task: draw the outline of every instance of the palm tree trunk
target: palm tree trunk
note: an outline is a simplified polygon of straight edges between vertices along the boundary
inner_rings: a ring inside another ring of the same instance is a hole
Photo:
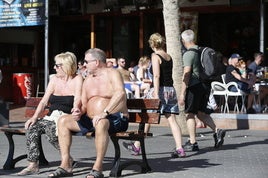
[[[181,87],[183,71],[182,68],[182,63],[181,46],[180,39],[179,18],[179,8],[178,4],[180,0],[162,0],[163,4],[163,13],[165,30],[165,34],[167,47],[167,51],[171,56],[173,60],[173,73],[174,87],[178,96],[180,92],[179,92]],[[184,134],[188,133],[184,114],[180,114],[179,117],[177,117],[179,125],[181,126],[182,132]],[[185,109],[183,108],[185,107],[179,107],[180,111]]]

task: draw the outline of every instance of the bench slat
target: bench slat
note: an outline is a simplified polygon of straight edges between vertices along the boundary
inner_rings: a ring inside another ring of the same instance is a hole
[[[40,102],[42,98],[43,97],[31,97],[27,99],[26,101],[25,108],[26,106],[25,112],[25,116],[24,114],[25,121],[33,116],[37,107],[38,107],[38,105]],[[44,117],[49,111],[49,110],[47,107],[40,116],[40,117]]]
[[[127,105],[128,109],[139,109],[154,110],[158,110],[160,105],[160,100],[158,99],[127,99]]]
[[[27,99],[26,102],[25,106],[28,107],[37,107],[42,98],[40,97],[31,97]]]
[[[0,127],[0,130],[4,132],[8,132],[17,133],[25,134],[26,132],[27,131],[23,128],[17,128],[13,127],[15,128],[9,127]]]
[[[140,123],[158,124],[160,123],[160,115],[161,117],[160,113],[131,113],[130,111],[129,116],[129,122]]]
[[[135,139],[135,138],[142,137],[152,137],[153,135],[153,133],[147,133],[139,132],[138,130],[134,130],[132,131],[120,132],[110,135],[112,137],[121,137],[119,138],[127,137],[131,137]],[[85,134],[86,138],[90,138],[88,139],[94,138],[94,132],[89,132]]]
[[[25,111],[25,118],[28,119],[32,117],[34,115],[36,108],[29,107],[31,108],[27,107]],[[44,117],[49,111],[48,109],[45,109],[41,115],[40,116],[40,117]]]
[[[140,137],[153,136],[153,134],[151,133],[146,133],[140,132],[136,130],[132,130],[134,131],[119,132],[112,135],[110,136],[121,137],[134,137],[132,138]]]

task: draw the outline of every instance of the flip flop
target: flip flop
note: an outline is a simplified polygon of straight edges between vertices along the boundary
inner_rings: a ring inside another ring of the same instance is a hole
[[[90,176],[96,178],[104,178],[104,174],[103,174],[99,171],[95,170],[91,170],[90,173],[84,178],[88,178],[88,176]]]
[[[54,172],[50,173],[51,174],[47,177],[49,178],[53,178],[66,177],[72,177],[73,175],[73,173],[72,172],[68,172],[64,169],[60,167],[58,167]]]
[[[78,164],[78,162],[77,161],[73,161],[72,164],[72,168],[76,168]]]

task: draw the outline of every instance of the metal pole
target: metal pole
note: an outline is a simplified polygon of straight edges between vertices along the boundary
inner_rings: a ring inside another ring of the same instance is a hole
[[[91,38],[90,46],[91,48],[95,48],[96,46],[96,41],[95,36],[96,38],[95,31],[95,16],[93,15],[91,15],[91,36],[90,40]]]
[[[260,49],[259,47],[260,52],[264,52],[264,3],[266,3],[262,0],[260,4]]]
[[[45,22],[45,54],[44,69],[44,75],[45,73],[44,78],[45,76],[44,81],[44,89],[46,90],[48,82],[49,69],[48,68],[48,36],[49,22],[48,24],[49,20],[49,13],[48,13],[49,11],[48,6],[49,8],[48,2],[49,4],[49,0],[44,0],[46,1],[45,4],[45,19],[46,17]]]

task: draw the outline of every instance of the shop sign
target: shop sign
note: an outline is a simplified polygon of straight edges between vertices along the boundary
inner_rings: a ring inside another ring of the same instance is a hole
[[[44,25],[45,23],[45,6],[46,0],[0,0],[0,27],[12,27],[29,26]]]

